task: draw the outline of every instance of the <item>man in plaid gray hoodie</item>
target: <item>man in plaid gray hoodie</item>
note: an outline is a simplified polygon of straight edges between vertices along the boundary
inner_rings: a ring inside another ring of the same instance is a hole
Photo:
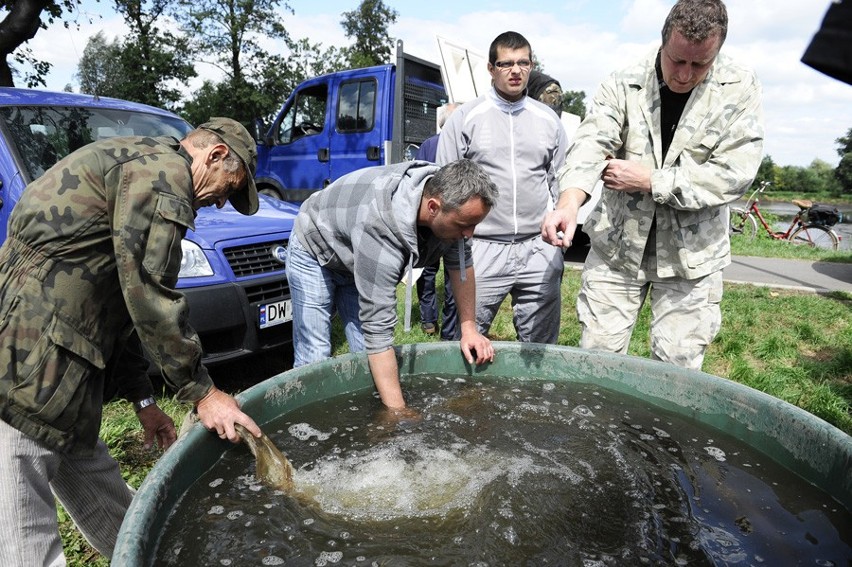
[[[367,352],[371,372],[383,404],[394,411],[405,407],[393,345],[394,328],[397,322],[396,288],[407,271],[430,264],[443,257],[449,272],[458,308],[461,333],[460,349],[469,363],[481,364],[494,358],[492,343],[477,331],[475,320],[475,280],[469,244],[463,239],[471,237],[475,226],[485,218],[497,197],[497,188],[481,167],[469,160],[460,160],[441,168],[426,162],[413,161],[382,167],[366,168],[344,176],[303,202],[288,248],[287,269],[293,304],[293,333],[296,367],[324,359],[331,355],[331,321],[335,310],[341,317],[351,352]]]

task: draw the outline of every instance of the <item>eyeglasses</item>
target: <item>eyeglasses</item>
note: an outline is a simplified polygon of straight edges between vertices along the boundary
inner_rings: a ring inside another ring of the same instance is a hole
[[[522,59],[515,61],[496,61],[494,64],[495,67],[504,71],[508,71],[512,69],[517,65],[522,71],[526,71],[530,69],[532,62],[527,59]]]

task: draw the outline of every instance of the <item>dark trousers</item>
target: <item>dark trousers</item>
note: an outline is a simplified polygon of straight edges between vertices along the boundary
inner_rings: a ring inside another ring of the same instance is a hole
[[[440,265],[440,261],[432,265],[426,267],[417,282],[417,287],[422,323],[438,324],[436,277]],[[458,323],[458,316],[447,271],[444,269],[444,299],[442,314],[441,336],[442,340],[460,340],[460,329]]]

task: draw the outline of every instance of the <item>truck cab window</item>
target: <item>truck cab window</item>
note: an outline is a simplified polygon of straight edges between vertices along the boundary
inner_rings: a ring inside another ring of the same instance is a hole
[[[375,79],[369,79],[344,83],[340,86],[337,122],[336,128],[340,132],[365,132],[373,129],[375,121],[375,106],[377,86]]]
[[[309,136],[323,133],[327,103],[327,86],[323,84],[306,88],[297,93],[294,103],[287,111],[278,128],[278,141],[282,144],[287,144],[305,136]]]

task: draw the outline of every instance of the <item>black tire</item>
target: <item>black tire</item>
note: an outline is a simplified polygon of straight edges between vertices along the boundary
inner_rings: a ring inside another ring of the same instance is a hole
[[[738,208],[731,208],[730,213],[730,235],[742,235],[749,239],[754,239],[757,233],[757,223],[753,215],[742,209]]]
[[[258,189],[258,193],[278,200],[282,200],[281,194],[275,189],[272,187],[266,186]]]
[[[839,241],[835,233],[830,229],[821,225],[810,224],[800,226],[788,239],[795,244],[805,245],[816,248],[832,250],[837,250],[839,247]]]

